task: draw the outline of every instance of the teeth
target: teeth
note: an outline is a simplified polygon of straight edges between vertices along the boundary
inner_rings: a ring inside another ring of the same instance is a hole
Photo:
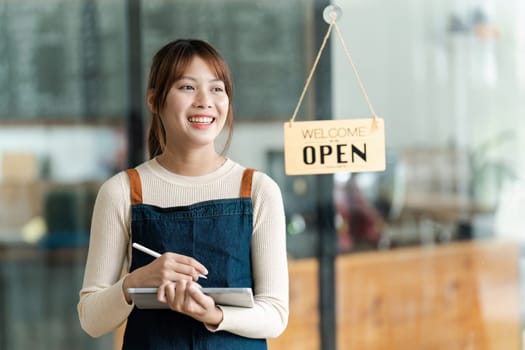
[[[210,123],[212,122],[214,118],[210,117],[198,116],[200,117],[189,117],[188,120],[193,123]]]

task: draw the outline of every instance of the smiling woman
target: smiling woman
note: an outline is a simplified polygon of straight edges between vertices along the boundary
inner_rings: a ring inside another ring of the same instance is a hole
[[[81,325],[88,334],[96,336],[113,331],[122,323],[126,322],[122,349],[156,349],[167,348],[188,349],[213,348],[266,349],[266,338],[276,337],[283,332],[288,320],[288,279],[284,208],[280,188],[267,174],[247,168],[216,151],[214,142],[225,126],[229,129],[228,146],[233,124],[230,72],[219,53],[206,42],[198,40],[177,40],[166,45],[154,56],[149,78],[147,103],[152,113],[152,123],[148,141],[151,159],[134,168],[119,173],[104,183],[99,192],[94,210],[89,253],[78,308]],[[251,308],[219,305],[200,288],[252,288],[255,305]],[[135,307],[129,291],[134,288],[157,287],[157,300],[170,310],[146,310]],[[160,253],[156,258],[130,248],[132,244],[138,243]],[[100,315],[110,315],[102,323]],[[208,277],[195,283],[202,274]]]

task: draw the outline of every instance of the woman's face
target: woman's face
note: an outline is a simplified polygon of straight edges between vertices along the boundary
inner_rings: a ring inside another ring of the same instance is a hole
[[[214,141],[224,127],[229,107],[229,98],[226,93],[223,81],[219,80],[204,60],[196,56],[185,71],[182,77],[173,84],[167,96],[165,105],[160,114],[166,133],[166,146],[170,149],[187,149],[203,147],[214,147]]]

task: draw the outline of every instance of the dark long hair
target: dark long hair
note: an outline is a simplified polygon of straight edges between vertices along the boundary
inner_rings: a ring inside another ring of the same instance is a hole
[[[233,111],[232,107],[233,93],[233,86],[231,74],[226,63],[218,51],[205,41],[193,39],[180,39],[171,42],[162,47],[154,56],[151,65],[148,82],[148,92],[152,94],[152,116],[148,138],[148,150],[150,159],[151,159],[162,153],[166,144],[166,132],[158,113],[164,106],[168,94],[173,84],[182,77],[186,69],[191,63],[194,57],[198,56],[206,62],[215,73],[218,79],[223,80],[225,87],[225,91],[229,99],[229,106],[225,125],[228,129],[228,136],[222,154],[226,152],[231,142],[233,131]]]

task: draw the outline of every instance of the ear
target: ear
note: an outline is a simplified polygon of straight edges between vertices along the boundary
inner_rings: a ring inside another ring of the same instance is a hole
[[[153,89],[148,89],[147,94],[147,104],[150,111],[155,114],[157,112],[154,107],[154,103],[155,93]]]

